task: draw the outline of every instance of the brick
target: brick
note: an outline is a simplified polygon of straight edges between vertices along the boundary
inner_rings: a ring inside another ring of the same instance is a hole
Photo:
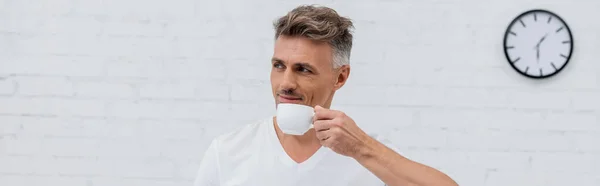
[[[77,97],[90,98],[132,98],[137,97],[137,91],[135,85],[124,83],[113,82],[97,81],[75,80],[73,86],[75,90],[75,94]]]
[[[26,184],[23,185],[42,185],[46,184],[51,185],[91,185],[90,179],[85,177],[60,176],[39,176],[35,175],[37,176],[28,176],[28,179]]]
[[[94,100],[75,100],[71,99],[49,98],[0,98],[0,105],[4,105],[0,109],[0,113],[11,114],[55,115],[64,116],[104,116],[105,112],[105,102]]]
[[[256,103],[265,103],[274,102],[274,99],[270,82],[261,81],[253,82],[248,81],[246,82],[239,82],[231,85],[231,100],[235,102]]]
[[[162,158],[147,158],[141,159],[137,158],[131,159],[110,159],[100,160],[100,162],[111,165],[113,168],[111,174],[116,175],[127,178],[170,178],[174,177],[175,170],[175,166],[172,161]]]
[[[393,128],[391,132],[388,133],[388,139],[394,143],[399,145],[399,147],[417,147],[424,148],[422,147],[433,148],[437,148],[447,146],[450,142],[448,138],[448,131],[441,129],[433,129],[419,128],[415,127],[411,128],[405,127],[407,128]]]
[[[532,153],[522,152],[512,152],[507,151],[503,152],[469,152],[465,154],[466,158],[468,160],[467,165],[479,167],[483,169],[489,170],[491,169],[499,171],[522,170],[527,170],[531,168],[531,161]],[[450,162],[453,160],[447,160]]]
[[[0,69],[0,73],[12,74],[21,75],[19,74],[34,75],[70,76],[104,76],[104,65],[101,59],[79,56],[69,56],[47,55],[40,55],[36,56],[30,55],[20,55],[9,59],[11,65],[4,66]],[[63,68],[55,68],[58,66]]]
[[[126,58],[117,58],[106,64],[107,72],[108,76],[113,77],[158,78],[196,79],[225,79],[226,75],[226,67],[222,60],[206,60],[202,63],[195,63],[196,59],[151,58],[149,62],[139,62],[137,58],[128,59]],[[141,59],[148,61],[148,59]]]
[[[528,90],[513,90],[506,93],[509,97],[509,102],[511,106],[519,108],[529,108],[538,109],[542,108],[547,109],[560,109],[569,108],[570,102],[569,93],[566,91],[545,91],[541,89],[532,89]]]
[[[48,20],[47,18],[41,26],[35,31],[47,34],[53,34],[65,36],[75,36],[79,38],[85,38],[94,37],[102,32],[103,28],[103,23],[95,19],[91,16],[68,16],[64,15],[62,16],[50,17]],[[69,26],[73,24],[80,25],[76,27]],[[67,7],[72,6],[68,4],[66,5],[60,7]],[[80,11],[78,7],[76,11]],[[82,44],[78,46],[83,46]]]
[[[199,81],[182,81],[176,82],[154,83],[147,83],[139,85],[140,97],[145,98],[167,98],[190,99],[213,100],[227,101],[229,98],[229,86],[222,81],[206,81],[203,80]]]
[[[570,133],[568,134],[572,141],[574,146],[575,151],[584,152],[589,152],[600,153],[600,144],[599,146],[600,138],[600,132],[587,132],[585,133]]]
[[[4,138],[3,141],[5,141],[5,148],[7,154],[12,155],[33,155],[38,154],[42,152],[43,144],[43,143],[39,137],[33,137],[29,135],[25,134],[21,134],[14,138]]]
[[[597,160],[598,154],[586,153],[557,152],[559,153],[537,153],[532,156],[532,167],[533,171],[558,171],[583,173],[587,173],[596,172],[597,168],[600,164],[600,161]]]
[[[514,185],[539,185],[543,183],[539,176],[534,176],[534,172],[529,172],[525,170],[513,170],[507,171],[493,170],[489,170],[487,173],[485,183],[486,186]]]
[[[212,113],[225,113],[228,108],[227,104],[206,102],[185,102],[179,101],[177,102],[169,101],[147,100],[145,101],[116,101],[108,105],[108,116],[122,117],[127,118],[135,118],[139,117],[148,118],[166,118],[189,119],[201,119],[208,120],[224,116],[222,115]]]
[[[21,133],[26,133],[33,136],[40,137],[48,137],[52,138],[56,137],[61,138],[61,137],[68,138],[87,138],[106,137],[111,136],[112,128],[113,126],[107,124],[107,121],[100,119],[88,119],[69,117],[44,117],[26,116],[22,116],[19,124]]]
[[[597,91],[580,91],[574,92],[569,96],[571,99],[571,108],[577,110],[600,110],[600,100],[597,99],[598,95],[600,95],[600,91],[596,90]]]
[[[180,185],[187,185],[194,184],[190,181],[186,181],[177,179],[159,180],[153,179],[133,178],[129,178],[127,179],[123,179],[118,182],[118,183],[123,184],[134,186],[161,186]]]
[[[4,134],[17,134],[21,132],[23,132],[24,127],[23,126],[23,117],[7,115],[0,115],[0,121],[2,121],[2,130],[0,130],[0,137]]]
[[[30,174],[35,172],[35,167],[39,165],[33,164],[37,161],[34,161],[35,159],[29,156],[11,156],[6,154],[2,154],[0,157],[0,170],[0,181],[8,181],[1,179],[6,176],[10,176],[4,174],[16,174],[23,175]],[[18,181],[16,180],[10,180],[11,182],[14,181]]]
[[[255,121],[270,117],[275,115],[276,110],[275,109],[275,103],[273,102],[270,103],[266,102],[259,103],[237,103],[231,104],[231,110],[225,114],[231,119],[236,119],[230,122],[236,122],[236,125],[242,125],[251,124],[248,122],[255,122]]]
[[[30,77],[25,76],[14,77],[18,84],[18,88],[17,95],[34,96],[72,96],[74,93],[73,87],[73,83],[69,79],[65,77],[49,77],[39,76]]]
[[[157,120],[142,120],[137,123],[141,126],[137,126],[136,128],[142,128],[145,130],[138,131],[138,134],[149,138],[156,139],[160,138],[161,139],[192,140],[201,138],[204,135],[207,125],[200,121],[194,121],[172,120],[165,121]]]
[[[396,85],[410,85],[415,84],[416,78],[415,79],[416,74],[415,70],[410,68],[384,68],[384,65],[369,61],[367,62],[356,61],[352,60],[351,65],[351,70],[349,78],[346,85],[341,90],[342,93],[349,86],[347,85],[356,86],[381,85],[385,86]],[[423,83],[418,83],[421,85]]]
[[[242,80],[255,80],[270,83],[270,77],[272,66],[270,60],[265,61],[251,62],[243,60],[227,60],[227,80],[233,83],[238,82]]]
[[[104,22],[103,25],[102,34],[110,36],[114,35],[121,36],[137,36],[152,37],[156,37],[163,36],[164,34],[165,27],[162,23],[154,21],[148,20],[140,20],[124,18],[120,20],[113,20]]]
[[[390,128],[401,130],[408,128],[419,126],[418,111],[407,108],[397,107],[373,106],[375,107],[347,106],[343,105],[343,102],[338,104],[332,104],[332,109],[341,111],[354,120],[361,129],[375,133],[387,134]],[[373,113],[368,115],[362,113]]]
[[[0,96],[5,95],[13,95],[16,91],[16,81],[12,78],[4,77],[0,76]]]
[[[44,166],[40,167],[39,171],[41,172],[52,171],[60,175],[71,176],[109,176],[113,175],[115,169],[118,169],[114,164],[110,165],[111,161],[100,160],[95,158],[66,157],[58,157],[48,160],[46,160]],[[52,167],[52,170],[47,168]]]
[[[0,185],[30,185],[26,183],[28,182],[26,181],[31,180],[31,178],[27,176],[23,175],[7,175],[0,173]]]

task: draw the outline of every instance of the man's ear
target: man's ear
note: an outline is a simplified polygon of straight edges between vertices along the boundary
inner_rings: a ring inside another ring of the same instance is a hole
[[[350,66],[348,65],[344,65],[338,68],[336,75],[337,73],[336,81],[334,85],[334,89],[337,90],[338,90],[347,82],[350,72]]]

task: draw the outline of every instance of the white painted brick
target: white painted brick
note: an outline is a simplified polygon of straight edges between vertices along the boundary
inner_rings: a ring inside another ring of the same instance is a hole
[[[430,129],[413,127],[411,128],[406,127],[404,128],[394,128],[392,132],[389,133],[387,137],[392,141],[399,147],[423,147],[436,148],[448,146],[451,141],[449,141],[449,133],[447,130],[439,129]]]
[[[43,165],[41,165],[37,171],[44,173],[45,172],[51,172],[55,174],[63,175],[68,176],[107,176],[112,175],[112,172],[114,165],[110,165],[108,161],[104,161],[93,158],[71,157],[59,157],[61,156],[45,160]]]
[[[58,16],[56,17],[50,17],[44,21],[38,28],[35,32],[49,34],[66,35],[72,37],[77,36],[77,38],[82,39],[89,38],[101,33],[104,27],[103,23],[97,20],[90,16]],[[66,7],[73,6],[70,4],[63,5],[51,5],[58,7]],[[73,24],[79,25],[76,27],[69,26]],[[78,11],[79,10],[71,9],[74,11]],[[82,47],[86,45],[78,45]]]
[[[538,177],[541,183],[543,183],[539,185],[555,186],[568,185],[573,184],[573,180],[577,180],[577,185],[590,186],[594,186],[600,184],[600,180],[598,174],[588,173],[582,173],[570,172],[566,170],[562,171],[554,172],[553,171],[543,172],[542,173],[536,172],[534,176]],[[554,175],[562,175],[560,176],[552,176]]]
[[[201,17],[198,19],[178,19],[172,22],[169,22],[165,28],[165,36],[169,37],[174,36],[186,38],[201,36],[206,37],[216,37],[232,31],[226,28],[231,28],[231,21],[207,21],[205,17]]]
[[[133,19],[126,17],[121,20],[113,20],[104,22],[102,32],[103,35],[114,36],[112,35],[121,36],[139,36],[152,37],[156,37],[164,35],[165,26],[161,23],[152,21],[148,19],[144,20]]]
[[[176,180],[170,180],[172,179],[166,180],[149,179],[135,178],[130,178],[128,179],[123,179],[118,182],[117,183],[130,186],[161,186],[182,185],[193,185],[192,181],[185,181],[174,179]]]
[[[565,91],[546,91],[538,89],[536,90],[532,89],[530,90],[512,90],[506,93],[509,97],[509,101],[510,105],[519,108],[529,108],[538,109],[542,108],[551,109],[560,109],[569,108],[570,102],[569,93]]]
[[[33,180],[33,179],[24,175],[8,175],[0,173],[0,185],[32,185],[27,183],[28,180]]]
[[[269,102],[271,103],[266,102],[260,103],[237,103],[231,104],[231,110],[226,114],[229,116],[236,116],[230,118],[235,120],[234,121],[236,125],[240,125],[251,124],[249,122],[254,122],[266,118],[270,117],[275,115],[275,105],[274,101]],[[238,123],[237,121],[242,122],[244,123]]]
[[[528,112],[508,110],[478,109],[445,109],[441,108],[439,109],[426,109],[420,112],[420,121],[425,126],[447,127],[449,128],[478,130],[483,129],[532,129],[534,130],[539,128],[543,117],[542,113],[538,112]]]
[[[348,116],[352,118],[360,128],[366,131],[384,135],[389,135],[388,132],[390,132],[389,127],[401,130],[405,128],[411,129],[411,127],[417,127],[419,120],[417,111],[412,109],[397,107],[371,107],[349,106],[344,106],[342,102],[339,104],[333,104],[331,109],[342,111]],[[361,113],[373,113],[372,117]]]
[[[9,156],[2,154],[4,155],[0,155],[0,168],[0,180],[5,181],[7,180],[2,180],[3,177],[8,176],[4,174],[30,174],[35,172],[35,166],[38,166],[37,165],[33,163],[36,163],[32,157],[28,156],[13,156],[7,155]],[[10,181],[14,181],[16,180],[12,180]]]
[[[75,80],[73,84],[75,91],[75,95],[78,97],[83,97],[87,98],[91,97],[96,98],[128,98],[137,97],[137,89],[134,85],[125,83],[109,82],[97,81]]]
[[[571,108],[579,110],[600,110],[600,91],[578,91],[571,94]]]
[[[12,95],[16,92],[16,88],[17,86],[16,82],[13,78],[5,77],[0,76],[0,95]]]
[[[228,68],[227,75],[229,82],[235,82],[241,80],[255,80],[266,81],[270,85],[269,81],[272,68],[272,65],[269,58],[261,61],[239,60],[228,60],[227,63]]]
[[[600,161],[598,161],[598,154],[588,153],[580,153],[562,152],[557,153],[537,153],[532,156],[532,169],[535,171],[560,171],[576,173],[589,173],[598,171],[598,167],[600,167]]]
[[[231,85],[231,100],[235,102],[258,103],[274,103],[275,99],[273,96],[271,85],[269,81],[244,81],[242,82],[237,82]]]
[[[87,119],[67,117],[47,117],[25,116],[2,116],[0,118],[4,121],[9,121],[9,123],[5,125],[7,130],[5,132],[12,134],[16,134],[17,137],[26,136],[40,138],[44,137],[55,138],[98,138],[114,136],[113,131],[115,127],[106,123],[108,121],[97,119]]]
[[[205,60],[201,63],[197,63],[197,59],[163,59],[158,58],[154,59],[150,59],[150,62],[145,62],[149,59],[142,60],[135,58],[131,59],[123,58],[119,58],[107,63],[107,75],[113,77],[138,77],[161,78],[195,79],[225,79],[226,75],[226,67],[223,60]]]
[[[24,129],[22,119],[24,117],[5,115],[0,115],[0,121],[2,121],[2,127],[0,131],[0,137],[4,134],[17,134],[24,131],[22,130]]]
[[[73,83],[66,77],[52,77],[36,76],[34,77],[20,76],[15,78],[18,84],[18,88],[17,95],[34,96],[72,96],[74,93],[73,87]]]
[[[488,170],[486,177],[485,186],[490,186],[513,185],[543,185],[543,178],[536,176],[534,177],[533,173],[525,170],[512,170],[508,171],[496,170]]]
[[[572,140],[574,145],[574,149],[576,149],[576,151],[585,152],[591,152],[600,153],[600,132],[589,132],[587,133],[570,133],[569,136],[570,136]]]
[[[23,185],[91,185],[90,182],[89,178],[84,177],[62,176],[39,176],[35,175],[37,176],[27,176],[27,179],[25,184]]]
[[[550,112],[544,115],[544,119],[540,121],[540,126],[547,130],[556,130],[561,131],[559,130],[574,131],[583,131],[596,132],[600,131],[600,125],[598,125],[598,116],[593,113],[584,112],[580,113],[568,113],[554,112]]]
[[[201,119],[208,120],[225,116],[222,114],[211,114],[216,111],[219,113],[224,113],[228,110],[228,106],[223,104],[207,102],[184,102],[180,101],[176,102],[170,101],[146,100],[144,101],[116,101],[108,105],[108,115],[112,116],[130,118],[136,118],[140,117],[147,118],[167,118],[190,119]]]
[[[94,100],[75,100],[71,99],[49,98],[0,98],[0,113],[13,114],[22,114],[45,115],[79,116],[103,116],[105,113],[105,103]]]
[[[66,76],[102,76],[104,73],[104,65],[101,59],[88,57],[68,56],[46,55],[41,55],[35,56],[19,56],[9,59],[10,63],[0,68],[0,73],[9,74],[47,75]],[[60,67],[62,68],[55,68]]]
[[[473,166],[480,167],[484,169],[490,170],[491,169],[499,171],[516,170],[529,170],[531,167],[532,153],[522,152],[469,152],[465,155],[468,160],[468,165]],[[454,166],[459,166],[460,162]],[[451,159],[447,161],[452,161]]]
[[[442,103],[447,106],[454,107],[458,107],[479,108],[483,107],[502,108],[508,107],[510,103],[510,92],[502,89],[482,88],[447,88],[440,90],[444,93],[442,93],[443,99],[434,100],[437,102],[431,104]],[[427,96],[429,99],[435,99],[439,96],[437,95],[434,97]]]
[[[7,154],[12,155],[33,155],[42,153],[43,143],[42,139],[37,137],[33,137],[29,135],[25,134],[23,135],[18,135],[15,137],[3,137],[3,141],[5,141],[5,149]]]
[[[415,69],[411,68],[385,68],[385,66],[374,61],[360,62],[362,61],[352,61],[350,75],[346,85],[340,91],[343,95],[347,86],[352,85],[360,86],[369,85],[409,85],[414,84],[416,78],[414,78],[415,74]]]
[[[162,158],[128,159],[108,159],[102,162],[112,164],[113,170],[112,174],[117,175],[124,177],[135,178],[169,178],[174,177],[175,167],[172,161]]]
[[[143,120],[138,122],[138,126],[135,128],[143,128],[144,130],[140,131],[135,135],[140,135],[152,139],[161,139],[190,140],[195,140],[200,139],[204,135],[206,126],[204,122],[198,121],[193,121],[171,120],[166,121],[162,120]]]
[[[176,82],[154,83],[150,83],[138,85],[140,97],[145,98],[168,98],[191,99],[214,100],[227,101],[229,98],[229,85],[228,85],[221,81],[207,81],[203,80],[201,81],[182,81]]]

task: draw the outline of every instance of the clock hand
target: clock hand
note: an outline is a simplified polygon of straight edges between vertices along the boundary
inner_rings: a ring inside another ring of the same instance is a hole
[[[546,33],[540,40],[536,45],[534,48],[536,51],[536,57],[538,64],[539,62],[540,50],[540,46],[541,44],[546,38],[548,34]]]
[[[541,44],[546,38],[548,34],[545,34],[540,40],[537,44],[535,48],[539,48],[539,47]]]
[[[539,59],[540,53],[539,47],[537,47],[536,52],[536,58],[538,63],[539,63]]]

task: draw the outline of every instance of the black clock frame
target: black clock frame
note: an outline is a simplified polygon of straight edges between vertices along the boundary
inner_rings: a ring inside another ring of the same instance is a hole
[[[503,48],[506,59],[512,68],[520,74],[529,78],[537,79],[541,79],[553,77],[567,67],[570,61],[573,54],[574,48],[574,39],[571,30],[566,21],[563,20],[560,16],[555,13],[548,10],[542,9],[531,9],[520,14],[514,18],[508,26],[505,32],[503,42]],[[518,69],[511,60],[508,51],[507,40],[511,31],[511,27],[519,21],[522,17],[535,12],[545,13],[553,16],[560,20],[564,24],[565,28],[568,32],[570,40],[571,47],[568,55],[564,65],[551,74],[538,76],[530,75]]]

